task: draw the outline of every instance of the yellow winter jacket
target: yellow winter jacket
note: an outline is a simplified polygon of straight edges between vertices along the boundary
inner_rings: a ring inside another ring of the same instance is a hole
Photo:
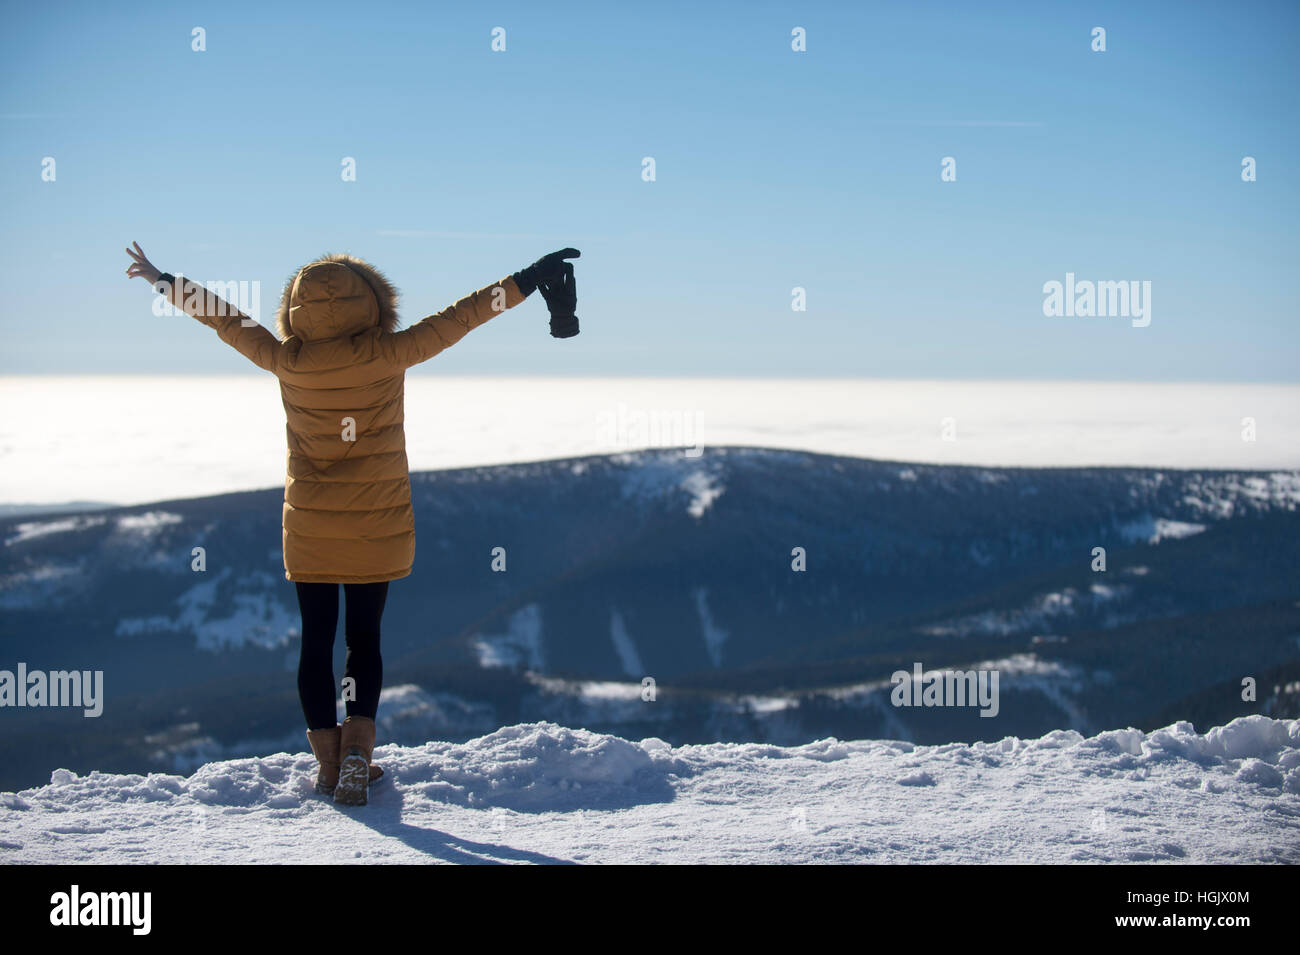
[[[526,298],[510,276],[481,289],[404,330],[397,331],[396,290],[377,269],[354,257],[335,253],[305,266],[286,284],[277,316],[278,337],[199,285],[179,275],[170,292],[171,303],[216,330],[220,338],[279,379],[286,419],[287,469],[282,517],[283,558],[287,580],[309,582],[365,583],[398,579],[410,575],[416,547],[404,429],[404,370],[441,352],[499,313]]]

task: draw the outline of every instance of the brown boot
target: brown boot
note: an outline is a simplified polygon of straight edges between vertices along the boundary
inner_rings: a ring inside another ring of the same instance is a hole
[[[371,760],[369,766],[368,778],[370,786],[372,787],[378,784],[384,776],[384,770]],[[371,755],[373,754],[373,744],[372,742]]]
[[[335,792],[340,772],[340,754],[341,728],[337,725],[331,728],[307,730],[307,737],[312,751],[319,763],[319,770],[315,785],[315,791],[329,796]]]
[[[337,787],[334,792],[334,802],[347,805],[366,805],[368,798],[368,789],[371,781],[370,760],[373,750],[376,732],[374,721],[366,717],[348,716],[341,728],[340,745],[340,770]]]

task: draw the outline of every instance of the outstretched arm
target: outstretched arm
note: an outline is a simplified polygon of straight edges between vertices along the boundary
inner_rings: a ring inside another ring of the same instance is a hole
[[[472,330],[484,324],[502,311],[520,304],[526,296],[512,275],[462,298],[447,308],[425,318],[406,329],[386,337],[383,346],[390,361],[403,368],[425,361],[458,342]]]
[[[464,297],[449,307],[424,319],[407,329],[386,337],[383,345],[391,362],[405,368],[426,360],[458,342],[467,334],[501,312],[519,304],[540,285],[545,289],[559,276],[572,273],[572,267],[564,259],[580,256],[578,249],[567,248],[543,257],[532,265]]]
[[[184,277],[160,272],[147,258],[138,243],[133,243],[134,248],[125,249],[134,262],[127,268],[128,278],[143,277],[175,307],[217,331],[220,338],[263,369],[275,373],[281,343],[269,331],[224,299],[195,282]]]

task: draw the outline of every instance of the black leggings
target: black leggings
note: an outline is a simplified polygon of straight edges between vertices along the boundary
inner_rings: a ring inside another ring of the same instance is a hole
[[[336,695],[333,666],[333,650],[338,618],[338,584],[295,582],[302,621],[302,636],[298,682],[301,703],[309,730],[331,728],[337,724]],[[345,694],[346,714],[375,718],[382,684],[382,660],[380,652],[380,627],[389,581],[361,584],[344,584],[346,657],[345,678],[351,678],[353,692]]]

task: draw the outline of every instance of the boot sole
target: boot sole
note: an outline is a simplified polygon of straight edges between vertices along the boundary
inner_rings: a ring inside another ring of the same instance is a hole
[[[319,784],[315,784],[314,791],[319,794],[332,798],[336,787],[326,787]],[[388,778],[388,773],[384,774],[369,781],[369,788],[372,790],[385,784]]]
[[[339,782],[334,792],[334,801],[339,804],[348,805],[367,805],[369,782],[369,766],[364,757],[358,754],[350,754],[341,762]]]

